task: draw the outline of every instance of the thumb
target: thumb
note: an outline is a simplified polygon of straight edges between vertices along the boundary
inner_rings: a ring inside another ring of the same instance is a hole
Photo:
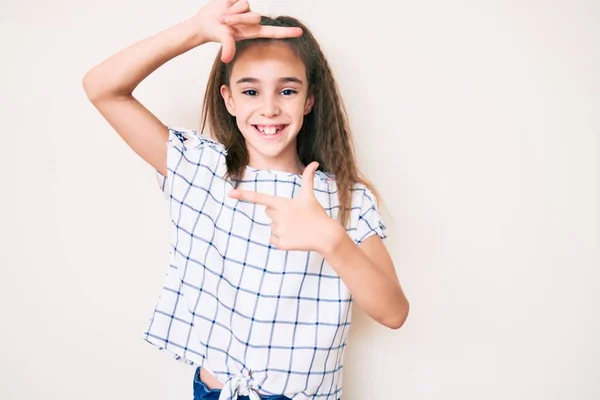
[[[221,41],[222,46],[221,61],[225,63],[229,63],[234,57],[236,49],[236,44],[234,39],[230,36],[225,36]]]
[[[303,172],[302,179],[301,191],[302,195],[307,196],[314,196],[314,175],[320,163],[313,161],[307,166],[305,168]]]

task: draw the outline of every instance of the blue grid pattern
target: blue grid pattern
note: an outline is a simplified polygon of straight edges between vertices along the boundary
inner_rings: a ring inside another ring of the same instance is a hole
[[[226,150],[223,145],[192,130],[169,127],[167,177],[157,174],[160,187],[168,201],[171,223],[171,247],[169,265],[159,300],[144,336],[145,340],[183,362],[205,368],[227,385],[220,398],[234,400],[249,390],[262,395],[284,395],[295,400],[313,399],[336,400],[341,396],[343,359],[351,318],[351,295],[346,286],[318,252],[282,251],[270,244],[270,221],[262,206],[229,198],[226,193],[234,187],[230,180],[224,179]],[[385,228],[371,192],[363,184],[356,184],[353,190],[351,218],[346,231],[358,245],[374,233],[385,239]],[[301,185],[301,175],[276,170],[259,170],[248,166],[239,188],[293,199]],[[331,218],[337,218],[339,206],[335,181],[328,173],[316,170],[314,184],[316,197]],[[247,387],[237,390],[227,387],[242,380]]]

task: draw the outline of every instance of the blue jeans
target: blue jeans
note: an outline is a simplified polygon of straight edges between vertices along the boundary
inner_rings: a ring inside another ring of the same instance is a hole
[[[209,389],[204,382],[201,381],[200,376],[200,372],[201,368],[197,367],[196,372],[195,370],[193,389],[194,393],[194,400],[218,400],[221,390],[219,389]],[[269,395],[267,396],[261,396],[261,399],[266,400],[290,400],[289,398],[282,395]],[[241,400],[249,400],[249,396],[239,396],[238,399]]]

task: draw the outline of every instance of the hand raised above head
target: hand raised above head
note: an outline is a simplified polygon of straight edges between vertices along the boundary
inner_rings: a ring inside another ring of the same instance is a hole
[[[260,25],[261,15],[251,11],[248,0],[212,0],[199,11],[194,17],[198,27],[200,35],[204,41],[211,41],[221,43],[222,47],[221,60],[226,63],[230,62],[235,56],[235,42],[239,40],[259,38],[269,38],[278,39],[302,36],[302,29],[295,27],[280,27]]]

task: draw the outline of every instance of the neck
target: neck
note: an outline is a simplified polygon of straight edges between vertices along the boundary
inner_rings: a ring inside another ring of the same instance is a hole
[[[264,169],[281,171],[293,173],[302,174],[305,167],[298,158],[297,159],[289,161],[262,160],[260,161],[252,160],[249,162],[249,166],[256,169]]]
[[[267,170],[267,169],[287,172],[301,174],[303,173],[305,167],[300,160],[296,150],[295,146],[289,146],[287,150],[274,157],[269,157],[251,150],[249,155],[250,157],[249,166],[256,169],[262,169]]]

